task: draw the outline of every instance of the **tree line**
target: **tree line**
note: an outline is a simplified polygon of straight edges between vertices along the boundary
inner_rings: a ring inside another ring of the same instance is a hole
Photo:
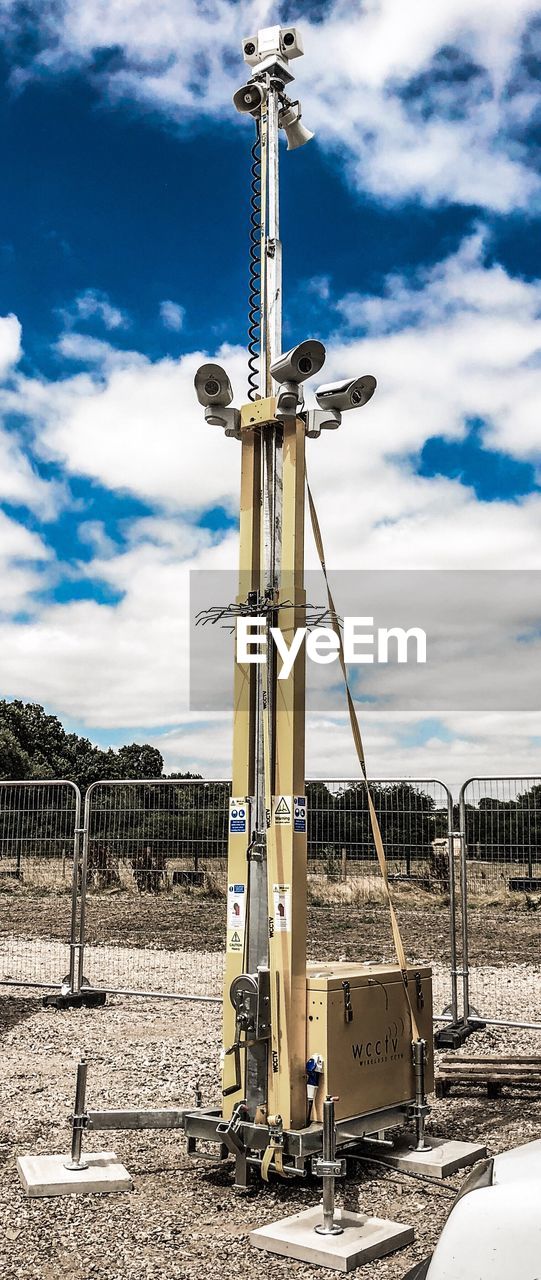
[[[102,749],[93,744],[88,738],[66,731],[58,718],[48,713],[37,703],[25,703],[20,700],[9,701],[0,699],[0,780],[63,779],[76,783],[83,794],[90,784],[106,779],[139,778],[159,778],[163,776],[163,759],[159,749],[147,743],[132,743],[116,749]],[[191,777],[198,776],[188,773],[170,776]]]

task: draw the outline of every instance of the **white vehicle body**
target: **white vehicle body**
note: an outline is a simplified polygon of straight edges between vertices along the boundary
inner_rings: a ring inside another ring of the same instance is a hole
[[[463,1189],[454,1205],[431,1258],[413,1268],[403,1280],[528,1280],[541,1280],[541,1140],[537,1140],[477,1164],[466,1180]]]

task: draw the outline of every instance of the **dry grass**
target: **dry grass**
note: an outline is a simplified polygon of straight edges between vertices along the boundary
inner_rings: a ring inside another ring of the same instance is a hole
[[[323,875],[308,875],[308,896],[310,904],[316,906],[351,906],[358,907],[369,904],[386,904],[387,898],[382,880],[377,873],[371,876],[367,875],[349,876],[346,881],[340,882],[330,881]],[[401,882],[391,886],[393,901],[407,905],[444,904],[447,899],[442,893],[427,890],[414,883]]]
[[[368,873],[358,874],[359,862],[340,863],[331,867],[324,859],[321,863],[311,861],[308,873],[308,901],[315,906],[346,906],[360,907],[366,904],[382,904],[387,900],[377,868],[373,866]],[[0,865],[0,892],[12,895],[67,895],[71,894],[72,872],[71,858],[22,857],[21,876],[17,878],[15,860],[1,860]],[[468,900],[471,907],[496,907],[526,913],[528,906],[525,893],[509,890],[509,878],[528,875],[528,866],[516,863],[468,861]],[[173,871],[194,869],[194,860],[190,857],[167,858],[167,881],[161,892],[172,893],[175,898],[189,896],[214,900],[224,899],[227,891],[227,863],[225,859],[200,859],[198,865],[205,875],[203,888],[173,886]],[[447,897],[438,883],[432,888],[414,881],[403,880],[392,883],[393,899],[399,904],[414,906],[445,904]],[[119,884],[104,892],[116,895],[134,895],[138,893],[136,881],[128,860],[118,859]]]

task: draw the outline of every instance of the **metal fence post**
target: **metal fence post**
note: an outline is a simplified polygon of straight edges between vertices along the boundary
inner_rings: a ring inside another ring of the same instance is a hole
[[[462,939],[462,993],[463,1015],[464,1024],[467,1025],[470,1012],[469,976],[469,934],[468,901],[467,852],[466,835],[465,788],[469,784],[465,783],[460,790],[459,799],[460,866],[461,919]]]
[[[81,991],[84,979],[84,958],[86,939],[86,917],[87,895],[88,860],[89,837],[91,816],[91,808],[93,789],[100,784],[93,783],[88,787],[85,797],[83,825],[82,833],[83,837],[82,852],[80,871],[80,899],[78,945],[78,973],[77,978],[78,990]]]
[[[81,820],[81,794],[78,787],[77,789],[73,843],[72,893],[70,939],[69,994],[76,997],[80,992],[80,982],[78,956],[79,944],[77,936],[77,930],[80,848]]]
[[[458,987],[456,930],[457,926],[456,915],[456,891],[455,880],[456,872],[454,852],[454,845],[455,835],[453,817],[453,798],[451,793],[447,788],[448,814],[448,851],[449,873],[449,909],[450,931],[450,967],[451,989],[451,1014],[453,1023],[458,1023]]]

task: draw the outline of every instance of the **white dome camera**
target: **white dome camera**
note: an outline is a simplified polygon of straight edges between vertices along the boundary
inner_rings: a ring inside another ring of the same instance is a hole
[[[335,409],[341,412],[351,409],[364,406],[372,397],[377,385],[376,379],[371,375],[364,375],[360,377],[322,385],[316,392],[316,400],[321,409]]]

